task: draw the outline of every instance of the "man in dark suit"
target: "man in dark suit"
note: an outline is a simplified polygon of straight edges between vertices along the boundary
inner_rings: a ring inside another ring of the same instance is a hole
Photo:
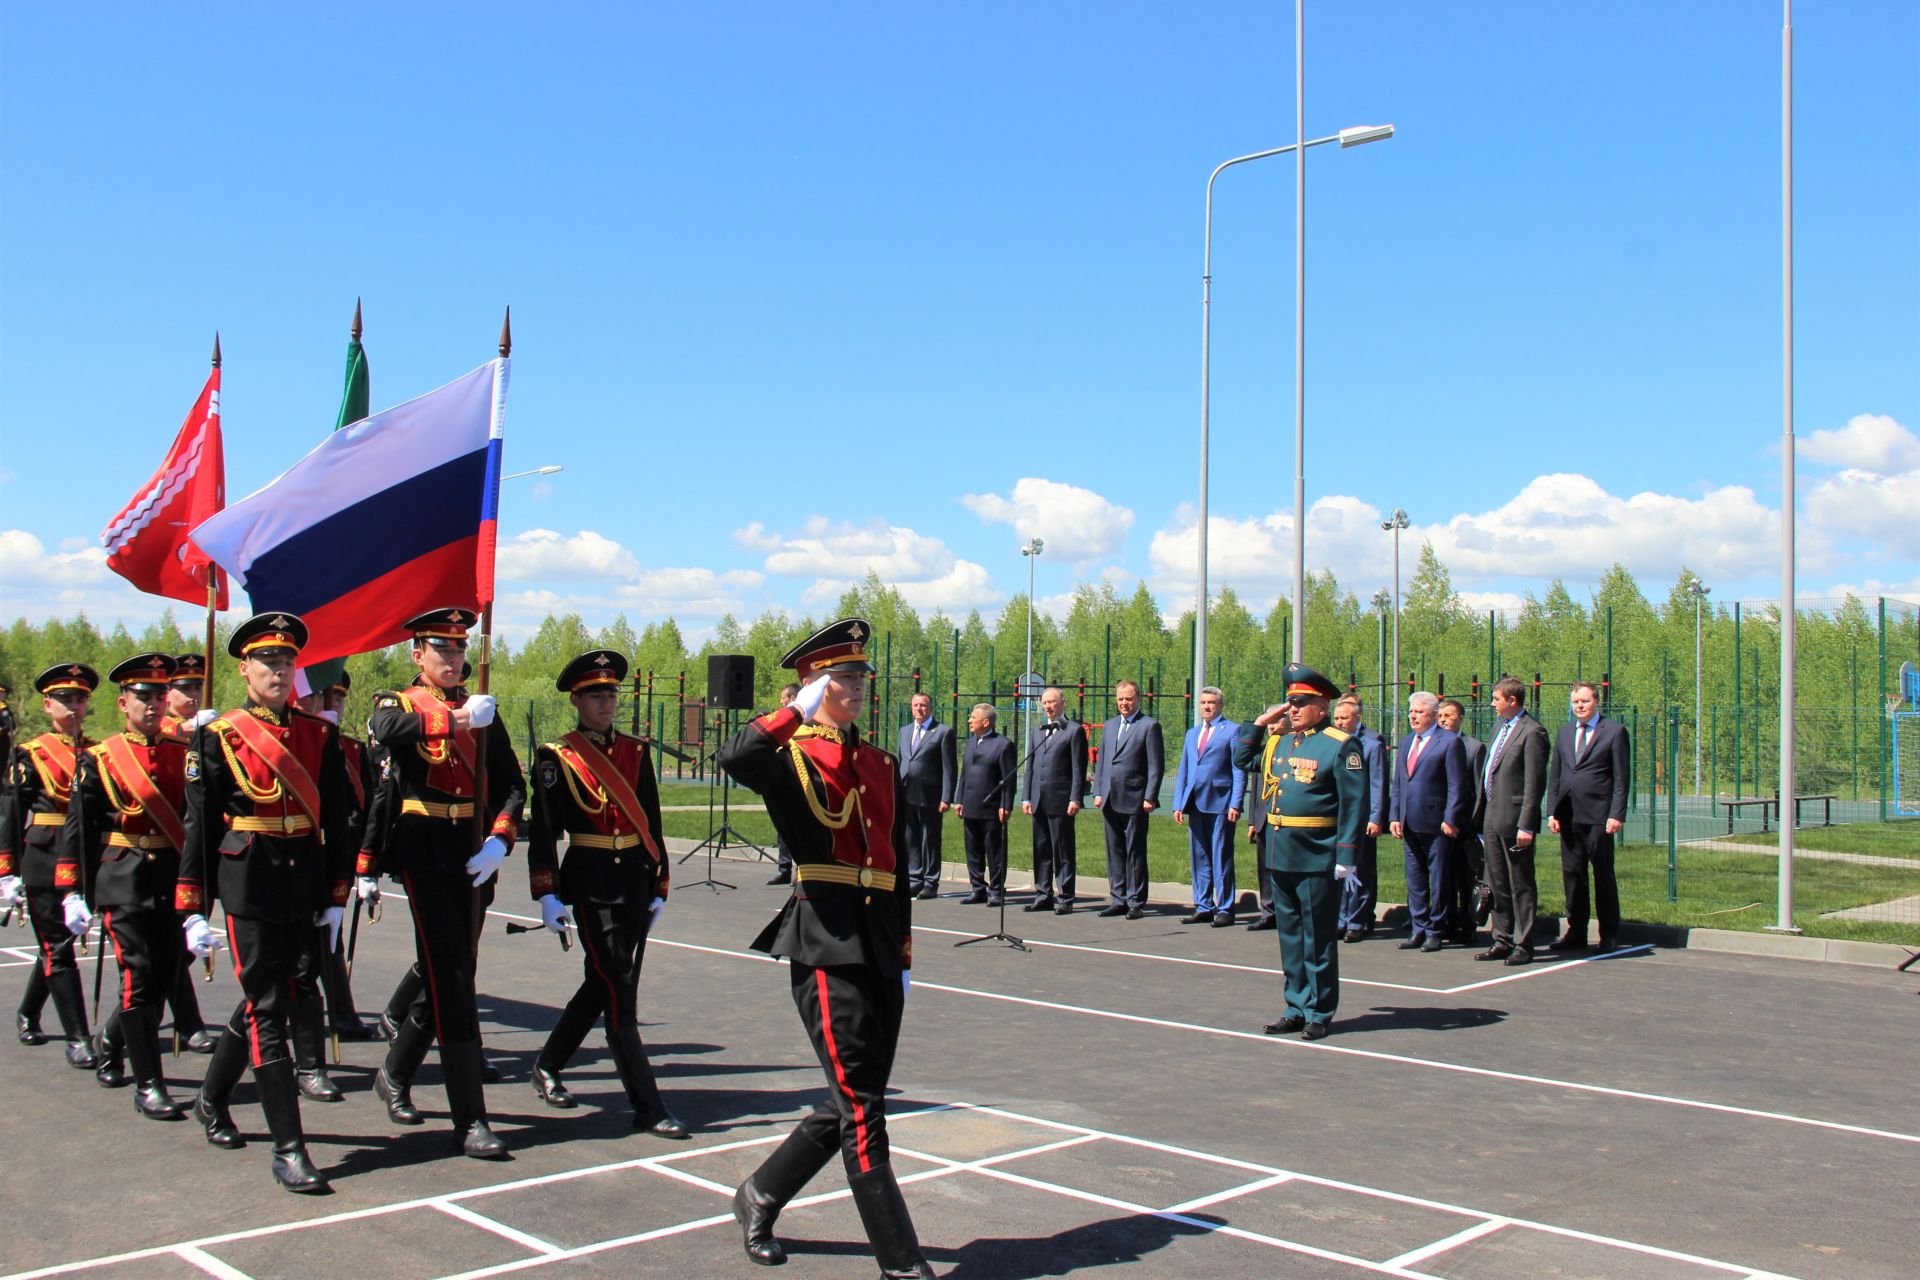
[[[1118,714],[1103,726],[1102,748],[1096,771],[1094,804],[1103,814],[1109,885],[1109,903],[1100,915],[1142,918],[1146,899],[1148,816],[1156,808],[1164,771],[1164,744],[1160,723],[1138,711],[1139,690],[1136,682],[1124,679],[1115,686],[1114,701]]]
[[[1201,721],[1186,732],[1178,765],[1173,802],[1175,823],[1189,827],[1193,909],[1189,922],[1224,927],[1233,924],[1236,896],[1234,829],[1239,819],[1246,776],[1233,767],[1232,756],[1239,726],[1222,715],[1224,696],[1219,688],[1207,685],[1196,698]],[[1263,909],[1263,919],[1272,919],[1270,907]]]
[[[899,731],[898,770],[903,789],[904,819],[911,887],[920,899],[936,898],[942,869],[942,818],[953,802],[956,767],[956,747],[952,728],[933,719],[931,696],[918,692],[910,698],[911,722]]]
[[[1064,715],[1064,694],[1058,687],[1045,689],[1040,703],[1046,720],[1038,727],[1039,740],[1032,746],[1024,782],[1023,812],[1033,817],[1033,869],[1036,899],[1023,910],[1038,911],[1051,908],[1058,914],[1071,914],[1076,881],[1075,815],[1080,811],[1085,794],[1088,751],[1085,727]]]
[[[1628,738],[1624,727],[1598,713],[1598,691],[1592,683],[1577,682],[1570,691],[1571,720],[1560,728],[1549,771],[1547,802],[1550,829],[1560,835],[1567,929],[1551,948],[1560,951],[1586,948],[1589,911],[1587,868],[1592,866],[1593,898],[1602,951],[1614,949],[1621,918],[1614,867],[1613,837],[1623,828],[1630,771]]]
[[[1464,945],[1474,944],[1478,922],[1477,902],[1486,891],[1482,834],[1484,829],[1486,744],[1462,732],[1465,717],[1463,705],[1453,698],[1442,699],[1435,714],[1439,726],[1460,735],[1466,766],[1466,774],[1472,788],[1472,804],[1466,824],[1452,843],[1451,901],[1448,905],[1446,924],[1448,940]]]
[[[1500,724],[1489,749],[1484,778],[1486,793],[1485,836],[1487,873],[1493,896],[1491,948],[1474,955],[1479,961],[1501,961],[1510,966],[1528,964],[1532,958],[1531,934],[1538,904],[1533,845],[1540,826],[1549,748],[1545,729],[1524,710],[1525,688],[1519,680],[1504,676],[1493,686],[1492,703]]]
[[[1470,810],[1470,786],[1464,777],[1465,759],[1458,736],[1435,725],[1434,715],[1438,700],[1434,694],[1420,690],[1409,697],[1408,732],[1402,737],[1395,760],[1395,785],[1390,809],[1392,834],[1403,842],[1410,917],[1410,936],[1399,948],[1439,952],[1450,893],[1450,849]]]
[[[955,811],[963,820],[970,891],[964,904],[1000,906],[1004,896],[1007,859],[1006,824],[1012,802],[1012,781],[1016,772],[1015,752],[1011,741],[996,731],[997,711],[990,703],[979,703],[973,708],[968,721],[969,733]]]
[[[1381,736],[1363,724],[1364,704],[1360,696],[1350,693],[1336,700],[1333,710],[1333,726],[1351,735],[1361,748],[1366,782],[1367,816],[1364,832],[1355,851],[1355,873],[1342,883],[1338,927],[1343,942],[1355,943],[1370,935],[1375,926],[1377,899],[1377,840],[1388,823],[1391,783],[1390,751]]]

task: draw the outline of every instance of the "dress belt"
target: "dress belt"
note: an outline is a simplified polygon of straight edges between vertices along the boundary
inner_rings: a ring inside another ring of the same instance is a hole
[[[243,832],[294,835],[302,834],[312,830],[312,821],[304,815],[286,815],[277,817],[237,816],[227,818],[230,830]]]
[[[619,851],[640,846],[643,840],[638,832],[609,835],[594,833],[575,833],[569,835],[569,847]]]
[[[32,813],[29,825],[34,826],[45,826],[56,827],[64,825],[66,818],[64,813],[58,813],[42,811]]]
[[[172,849],[172,843],[166,837],[159,835],[149,835],[134,837],[116,831],[108,834],[106,841],[107,846],[145,850]]]
[[[449,820],[471,819],[477,807],[471,802],[440,803],[408,798],[403,800],[401,810],[402,815],[425,816]]]
[[[1269,825],[1288,828],[1331,829],[1336,826],[1336,819],[1331,816],[1297,816],[1268,814]]]
[[[865,888],[877,888],[884,892],[892,892],[896,884],[896,874],[865,867],[857,868],[837,863],[805,863],[794,866],[795,879],[800,882],[813,881]]]

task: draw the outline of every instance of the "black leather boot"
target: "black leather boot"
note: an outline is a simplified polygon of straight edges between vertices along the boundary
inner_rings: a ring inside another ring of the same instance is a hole
[[[183,1119],[183,1111],[167,1092],[160,1064],[157,1009],[150,1007],[137,1007],[123,1011],[116,1016],[128,1061],[132,1064],[135,1087],[133,1098],[136,1110],[151,1119],[169,1121]]]
[[[537,1095],[549,1106],[559,1109],[571,1109],[577,1106],[577,1100],[560,1080],[559,1073],[571,1061],[597,1017],[596,1013],[577,1008],[574,1001],[570,1001],[563,1009],[540,1053],[532,1070],[533,1087]]]
[[[413,1126],[423,1124],[423,1118],[411,1100],[410,1089],[418,1069],[432,1043],[433,1033],[429,1027],[408,1017],[402,1019],[397,1028],[385,1060],[374,1080],[374,1090],[385,1105],[390,1119],[395,1124]]]
[[[742,1230],[744,1251],[750,1261],[763,1266],[781,1265],[787,1260],[785,1250],[772,1231],[780,1212],[834,1156],[838,1145],[827,1136],[833,1130],[810,1119],[799,1127],[736,1190],[733,1199],[733,1213]]]
[[[313,1164],[305,1147],[293,1063],[282,1057],[254,1068],[254,1078],[260,1094],[261,1105],[273,1142],[272,1175],[286,1191],[305,1194],[323,1194],[331,1191],[328,1183]]]
[[[67,1042],[65,1053],[68,1064],[77,1069],[92,1069],[97,1065],[89,1031],[83,990],[78,972],[74,970],[62,970],[48,976],[47,985]]]
[[[19,1042],[24,1045],[35,1046],[48,1043],[40,1024],[41,1016],[48,997],[48,988],[39,963],[35,962],[31,967],[22,1000],[16,1014],[16,1026]]]
[[[238,1149],[246,1145],[231,1117],[229,1107],[232,1090],[247,1066],[248,1055],[245,1036],[229,1026],[219,1036],[209,1060],[206,1073],[192,1105],[192,1117],[202,1125],[209,1144],[226,1149]]]
[[[324,1055],[324,1009],[317,995],[295,998],[289,1017],[289,1037],[292,1044],[296,1086],[301,1095],[318,1101],[331,1103],[342,1101],[344,1095],[326,1073]]]
[[[198,1054],[211,1054],[219,1037],[208,1030],[200,1009],[194,984],[198,961],[188,951],[179,964],[168,998],[172,1016],[172,1029],[185,1050]],[[158,1011],[156,1006],[156,1027]]]
[[[382,1037],[390,1042],[396,1038],[400,1026],[408,1017],[415,1003],[424,991],[424,981],[417,961],[403,975],[390,997],[379,1018],[379,1031]]]
[[[913,1224],[889,1162],[881,1163],[862,1173],[849,1173],[849,1184],[855,1203],[880,1267],[882,1280],[933,1280],[934,1273],[922,1255]]]
[[[116,1010],[108,1018],[92,1039],[91,1049],[96,1060],[95,1077],[102,1088],[123,1088],[133,1082],[125,1071],[124,1017],[122,1011]]]
[[[690,1136],[687,1127],[668,1110],[659,1090],[637,1029],[630,1025],[609,1036],[609,1042],[626,1095],[632,1108],[634,1130],[674,1140],[683,1140]]]
[[[458,1146],[459,1153],[475,1159],[503,1160],[512,1158],[504,1143],[491,1131],[487,1120],[481,1071],[481,1050],[478,1040],[441,1046],[441,1059]]]

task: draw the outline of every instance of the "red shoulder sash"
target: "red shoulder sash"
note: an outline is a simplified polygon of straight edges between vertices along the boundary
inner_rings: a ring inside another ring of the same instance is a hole
[[[321,826],[320,799],[317,783],[300,762],[278,737],[257,719],[243,709],[225,717],[225,722],[248,747],[265,762],[317,829]]]
[[[50,733],[42,735],[23,744],[39,773],[44,788],[56,803],[65,804],[69,797],[76,766],[76,753],[72,746]]]
[[[553,745],[556,752],[585,784],[603,789],[619,807],[631,817],[649,855],[657,864],[662,861],[662,855],[654,840],[646,814],[631,783],[609,757],[579,731],[575,729]]]
[[[449,716],[451,710],[441,699],[436,699],[430,691],[417,685],[406,687],[403,693],[414,708],[431,719],[435,716]],[[470,774],[477,776],[476,762],[477,756],[474,734],[469,730],[454,730],[449,736],[457,755]]]
[[[178,807],[164,795],[155,781],[133,752],[125,736],[117,733],[105,741],[101,749],[107,762],[111,764],[116,781],[131,794],[154,825],[176,850],[184,850],[186,845],[185,828]]]

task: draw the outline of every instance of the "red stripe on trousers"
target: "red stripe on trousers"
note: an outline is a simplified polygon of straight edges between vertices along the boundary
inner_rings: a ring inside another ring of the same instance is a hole
[[[828,986],[825,970],[815,969],[816,987],[820,1004],[824,1037],[837,1082],[852,1108],[856,1132],[856,1152],[861,1172],[870,1172],[870,1162],[868,1157],[869,1135],[864,1109],[848,1084],[846,1074],[838,1054],[832,1028]]]
[[[440,1030],[440,1005],[431,960],[431,951],[418,908],[413,905],[419,901],[411,881],[410,872],[402,871],[402,878],[406,891],[418,938],[422,969],[429,987],[430,1007],[433,1017],[436,1037],[443,1046],[445,1042]]]
[[[258,1022],[251,999],[246,996],[242,973],[242,961],[238,954],[236,932],[229,917],[229,949],[233,958],[236,981],[241,982],[247,1021],[250,1051],[250,1064],[257,1067],[263,1064]]]
[[[122,996],[121,1011],[129,1010],[132,1006],[131,997],[132,986],[130,974],[125,963],[120,941],[113,931],[111,909],[104,914],[103,928],[112,945],[121,980]]]
[[[601,963],[587,930],[581,928],[580,936],[590,964],[607,989],[607,1024],[609,1032],[617,1032],[619,1028],[618,1021],[618,994],[614,985]]]

